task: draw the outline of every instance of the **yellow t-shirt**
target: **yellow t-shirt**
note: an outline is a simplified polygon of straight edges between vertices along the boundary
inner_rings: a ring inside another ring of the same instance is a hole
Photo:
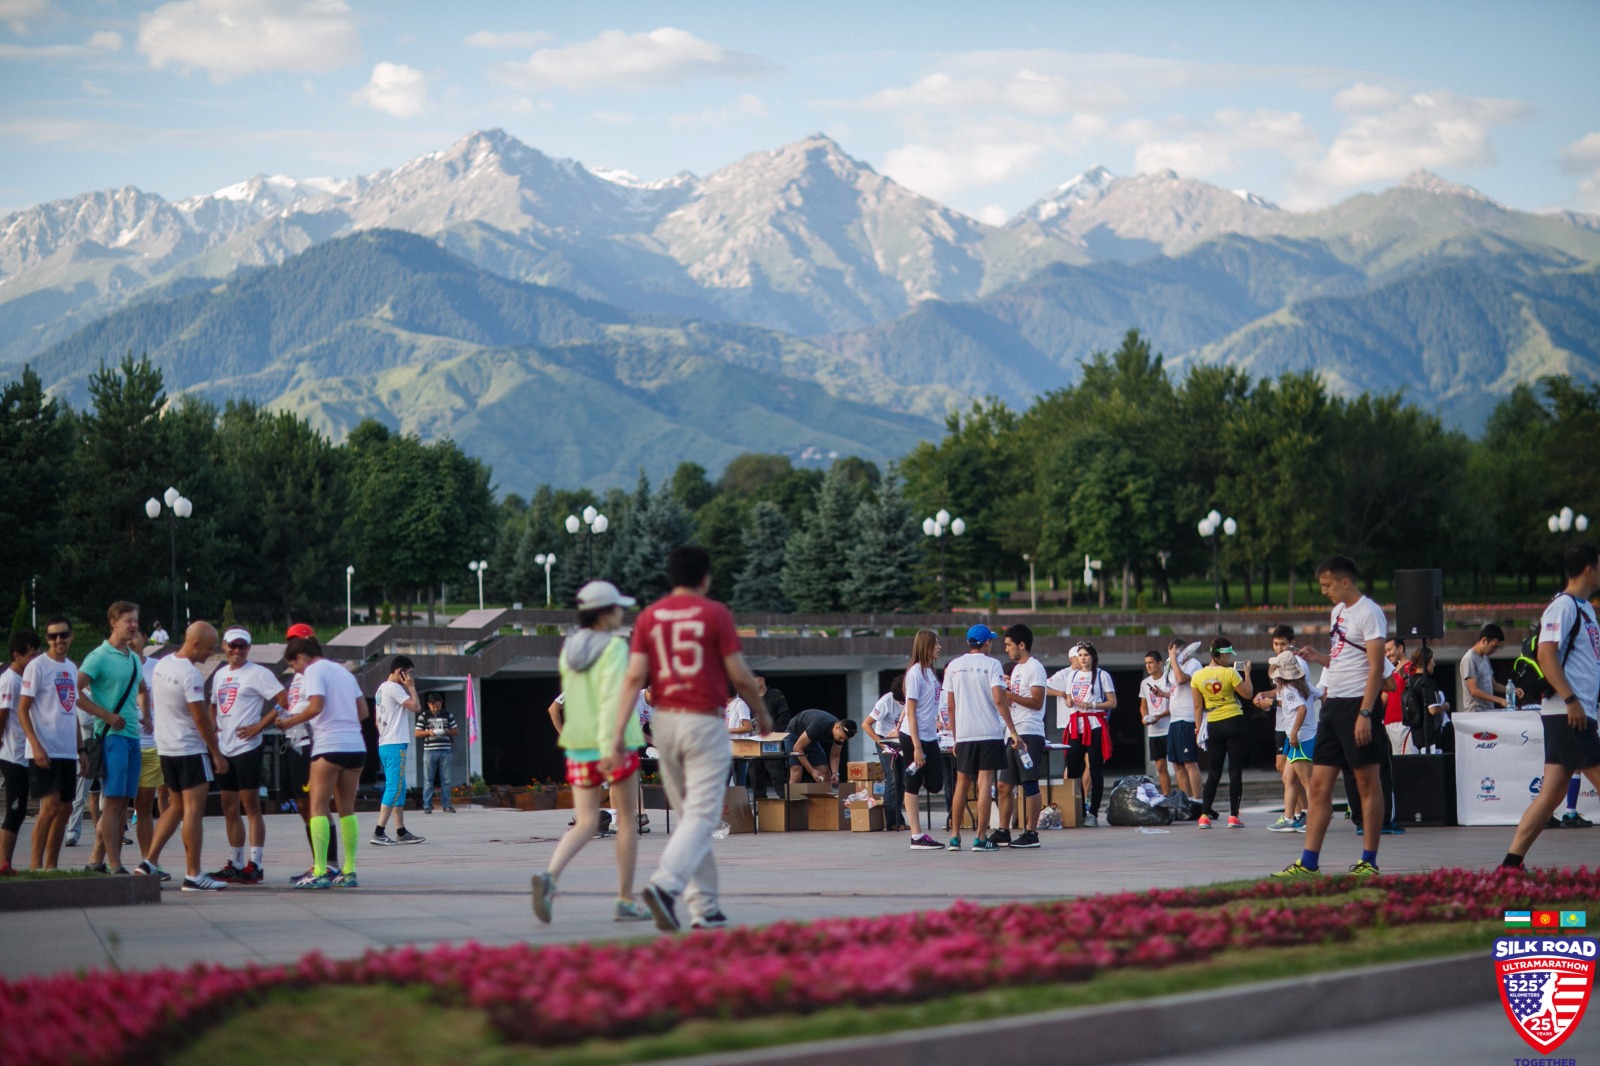
[[[1203,702],[1206,722],[1215,722],[1244,715],[1243,710],[1234,692],[1243,679],[1234,668],[1212,665],[1204,668],[1192,676],[1190,684]]]

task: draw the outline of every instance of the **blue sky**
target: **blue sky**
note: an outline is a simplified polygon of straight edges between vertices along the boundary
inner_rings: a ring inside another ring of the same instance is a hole
[[[93,189],[132,184],[174,199],[215,189],[257,173],[348,177],[396,165],[481,128],[500,127],[544,152],[655,179],[686,169],[699,174],[822,130],[852,154],[914,189],[990,222],[1010,216],[1059,183],[1099,162],[1124,175],[1166,167],[1303,210],[1392,184],[1419,166],[1473,185],[1514,208],[1600,210],[1600,4],[1583,2],[1274,4],[869,2],[610,4],[307,0],[0,0],[0,212]]]

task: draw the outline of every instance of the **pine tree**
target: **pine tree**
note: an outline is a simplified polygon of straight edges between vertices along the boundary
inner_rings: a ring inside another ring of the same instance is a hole
[[[788,540],[783,581],[784,592],[795,604],[798,611],[809,613],[834,613],[844,609],[843,591],[849,574],[847,563],[848,546],[855,536],[852,524],[858,498],[843,466],[836,462],[826,474],[816,496],[814,508],[806,517],[803,526]]]
[[[783,591],[783,577],[789,528],[780,508],[772,502],[760,502],[753,507],[744,535],[744,565],[732,587],[730,605],[734,611],[757,613],[786,613],[794,610],[794,604]]]
[[[666,559],[672,550],[691,541],[694,530],[693,519],[669,488],[665,488],[643,505],[631,510],[626,524],[626,538],[619,537],[617,549],[626,551],[619,558],[614,552],[613,561],[619,586],[629,595],[648,603],[670,591],[665,572]]]
[[[896,478],[891,474],[880,486],[875,498],[865,500],[857,507],[852,524],[853,533],[847,553],[848,579],[843,589],[844,609],[859,612],[880,612],[909,608],[917,602],[914,574],[922,551],[921,534],[900,492]]]

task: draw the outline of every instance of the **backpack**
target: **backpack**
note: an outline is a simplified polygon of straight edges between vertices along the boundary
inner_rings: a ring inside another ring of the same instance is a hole
[[[1511,683],[1523,692],[1520,703],[1527,704],[1538,703],[1555,692],[1537,662],[1538,626],[1536,621],[1532,632],[1522,643],[1519,655],[1513,664],[1511,672]],[[1578,598],[1574,596],[1575,618],[1560,646],[1560,663],[1564,667],[1584,622],[1584,618]]]

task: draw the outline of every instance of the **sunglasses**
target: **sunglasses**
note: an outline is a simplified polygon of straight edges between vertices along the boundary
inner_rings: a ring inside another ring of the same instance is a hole
[[[250,644],[236,641],[226,645],[229,649],[236,650],[248,650],[251,646]]]
[[[46,632],[46,640],[70,640],[73,633],[69,630],[67,631]]]

